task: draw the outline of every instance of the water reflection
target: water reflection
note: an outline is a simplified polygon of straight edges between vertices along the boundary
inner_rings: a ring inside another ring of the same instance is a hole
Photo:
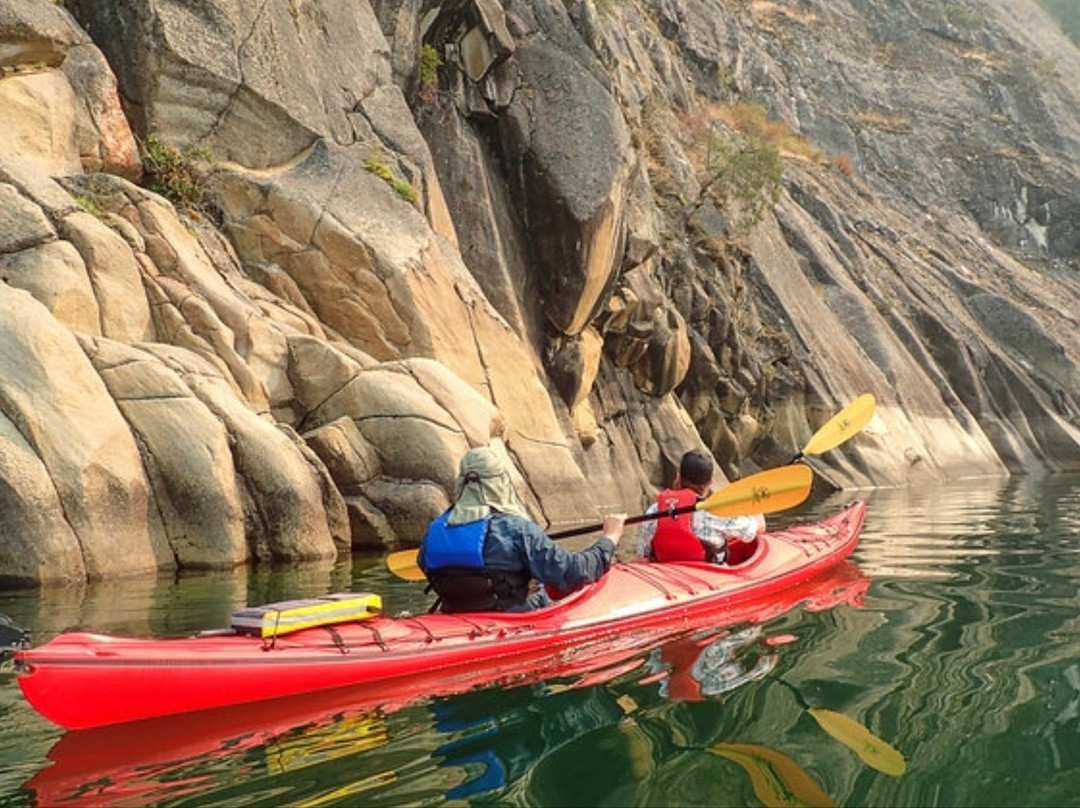
[[[901,783],[881,783],[873,793],[875,804],[1001,805],[1077,805],[1080,792],[1080,744],[1075,743],[1080,723],[1070,706],[1077,696],[1075,667],[1080,654],[1077,594],[1080,583],[1080,497],[1076,477],[1057,476],[1050,478],[1019,478],[998,484],[941,486],[933,490],[873,493],[864,538],[856,554],[858,565],[876,578],[865,615],[846,614],[863,643],[843,666],[851,671],[849,686],[872,670],[890,696],[885,701],[865,690],[856,710],[877,711],[897,728],[898,741],[913,749],[912,766],[920,774]],[[856,664],[863,664],[863,676],[853,673]],[[833,676],[830,688],[845,683]],[[948,776],[955,771],[966,772],[963,778]]]
[[[90,806],[147,804],[199,794],[201,803],[208,794],[228,795],[238,785],[241,793],[251,793],[250,784],[291,778],[312,767],[384,745],[387,741],[385,723],[377,713],[332,708],[327,700],[318,698],[214,711],[174,719],[145,722],[141,725],[65,733],[47,754],[51,763],[24,784],[39,805],[78,804]]]
[[[747,682],[761,679],[774,668],[777,658],[777,653],[754,654],[754,649],[763,632],[761,626],[753,625],[732,633],[707,629],[671,641],[650,653],[645,665],[652,675],[644,681],[660,680],[660,695],[677,700],[697,701],[729,691]]]
[[[533,775],[593,733],[617,728],[619,741],[638,738],[641,732],[621,722],[639,714],[636,698],[706,700],[767,676],[776,662],[776,646],[794,641],[789,633],[772,642],[758,624],[736,630],[717,628],[695,629],[674,635],[643,632],[606,639],[606,648],[565,656],[555,674],[541,680],[523,673],[516,677],[524,686],[478,689],[464,694],[418,701],[401,686],[350,688],[298,698],[64,734],[46,755],[52,763],[23,784],[39,804],[123,805],[198,795],[199,804],[280,792],[284,789],[303,804],[348,804],[362,793],[365,804],[394,804],[415,786],[427,792],[438,782],[445,800],[539,785]],[[782,608],[830,609],[838,604],[858,605],[870,581],[847,563],[831,573],[795,587],[765,612],[772,618]],[[413,766],[373,765],[379,758],[420,742]],[[412,727],[405,733],[391,731],[392,720],[407,713]],[[634,766],[644,772],[647,757],[639,748]]]
[[[231,725],[207,726],[188,720],[105,738],[50,729],[4,687],[0,706],[0,795],[10,805],[53,804],[63,798],[79,804],[396,806],[404,804],[645,805],[827,804],[873,806],[1078,806],[1080,798],[1080,477],[969,481],[927,489],[864,491],[869,507],[863,538],[853,557],[863,583],[805,607],[779,609],[762,622],[694,627],[653,647],[633,647],[609,665],[552,678],[380,708],[359,698],[308,706],[291,715],[261,709]],[[0,596],[0,610],[35,628],[35,640],[74,624],[168,634],[225,624],[236,606],[349,589],[381,592],[390,611],[423,611],[429,603],[421,588],[392,579],[378,559],[357,560],[350,570],[322,570],[302,584],[288,575],[232,580],[227,576],[113,588],[86,605],[75,596]],[[862,744],[901,755],[905,767],[899,777],[875,767],[856,749]],[[837,499],[801,508],[789,518],[803,520],[836,510]]]

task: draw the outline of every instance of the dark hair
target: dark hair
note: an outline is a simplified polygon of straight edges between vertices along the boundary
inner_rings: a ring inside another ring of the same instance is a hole
[[[679,475],[684,483],[696,485],[707,485],[713,478],[713,462],[711,457],[704,451],[700,449],[693,449],[684,454],[680,464]]]

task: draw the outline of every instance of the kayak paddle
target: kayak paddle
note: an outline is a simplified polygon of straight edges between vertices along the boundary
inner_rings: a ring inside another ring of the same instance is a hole
[[[717,516],[725,517],[771,513],[793,507],[804,501],[811,491],[813,473],[809,466],[794,464],[757,473],[730,484],[692,505],[630,517],[624,521],[628,525],[704,509]],[[410,581],[424,580],[425,576],[417,565],[418,549],[408,549],[389,554],[386,565],[395,576]],[[602,522],[551,534],[551,538],[558,539],[591,533],[602,529]]]
[[[836,808],[836,804],[807,772],[790,758],[768,747],[752,744],[718,743],[704,750],[739,764],[748,773],[755,794],[764,805],[787,806],[821,806],[825,808]]]
[[[890,776],[899,777],[906,771],[906,759],[900,751],[872,733],[864,726],[842,713],[818,708],[807,708],[807,712],[814,718],[825,732],[852,750],[869,766]]]
[[[632,517],[626,520],[627,525],[669,515],[673,516],[695,510],[707,510],[717,516],[734,516],[769,513],[787,509],[800,504],[809,494],[812,476],[798,471],[802,466],[794,464],[806,455],[818,455],[830,450],[852,437],[864,428],[873,416],[875,409],[875,400],[872,394],[864,394],[845,407],[818,430],[787,466],[754,474],[726,486],[695,505],[668,511]],[[551,538],[562,538],[599,531],[602,523],[552,534]]]
[[[624,520],[627,525],[705,509],[716,516],[725,517],[771,513],[793,507],[804,501],[809,496],[814,474],[806,465],[794,464],[774,469],[760,472],[727,485],[695,504],[677,508],[634,516]],[[550,534],[555,539],[591,533],[602,529],[602,522],[556,533]]]
[[[869,423],[875,412],[875,400],[873,395],[868,393],[859,397],[834,416],[813,435],[804,447],[790,462],[794,463],[807,455],[818,455],[830,450],[849,439],[859,432]]]

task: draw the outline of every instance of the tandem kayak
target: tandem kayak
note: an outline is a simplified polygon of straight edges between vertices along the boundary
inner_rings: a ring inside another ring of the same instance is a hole
[[[500,685],[500,708],[520,717],[514,706],[541,700],[543,707],[526,711],[532,718],[567,709],[579,717],[569,723],[559,722],[560,730],[540,757],[599,727],[619,723],[637,706],[631,693],[649,693],[671,702],[727,697],[732,690],[767,677],[787,645],[799,639],[775,618],[794,606],[813,613],[845,605],[860,609],[870,582],[849,559],[755,607],[724,610],[722,617],[703,615],[700,626],[674,633],[660,633],[654,646],[629,649],[624,644],[597,643],[598,653],[567,655],[523,673],[519,668],[510,681],[492,681],[488,669],[478,667],[472,677],[441,678],[436,670],[392,681],[334,689],[285,698],[62,733],[47,753],[49,763],[22,785],[39,806],[123,806],[156,804],[205,789],[205,772],[230,770],[239,758],[252,778],[275,778],[394,741],[394,727],[414,728],[429,721],[452,738],[439,751],[466,742],[466,749],[491,731],[490,710],[474,711],[469,704],[489,704],[491,685]],[[402,721],[390,721],[391,714],[410,705],[418,708]],[[469,718],[460,723],[453,716],[474,716],[482,732],[468,732]],[[439,766],[457,766],[462,762],[448,751]],[[757,621],[758,616],[774,617],[774,631]],[[395,778],[392,769],[365,781]]]
[[[67,729],[84,729],[171,716],[333,693],[368,701],[379,696],[399,702],[586,670],[594,661],[624,658],[673,634],[701,627],[767,620],[815,596],[814,581],[836,570],[856,546],[865,517],[865,504],[857,500],[826,519],[764,534],[754,555],[736,568],[700,563],[617,562],[604,577],[545,608],[527,613],[432,614],[390,617],[375,612],[328,619],[343,604],[378,598],[351,594],[329,596],[318,605],[287,609],[249,609],[234,616],[233,627],[180,638],[142,639],[69,631],[42,645],[15,652],[16,680],[29,703],[45,718]]]

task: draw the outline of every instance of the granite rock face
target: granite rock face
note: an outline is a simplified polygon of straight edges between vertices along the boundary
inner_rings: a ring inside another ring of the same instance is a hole
[[[864,434],[813,462],[822,486],[866,486],[1080,468],[1080,286],[1080,53],[1031,0],[979,3],[801,2],[529,3],[327,0],[253,6],[223,2],[9,0],[0,15],[0,581],[24,586],[174,568],[224,568],[253,561],[332,559],[352,550],[415,546],[429,519],[448,506],[457,460],[471,446],[493,443],[513,461],[518,489],[538,520],[554,529],[592,521],[608,509],[641,510],[689,446],[705,446],[729,479],[786,462],[833,413],[865,391],[877,396],[878,414]],[[140,151],[158,156],[157,174],[145,173]]]

